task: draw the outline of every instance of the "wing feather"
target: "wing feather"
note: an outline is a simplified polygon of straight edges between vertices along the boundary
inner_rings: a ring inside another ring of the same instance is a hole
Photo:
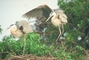
[[[63,10],[57,10],[56,13],[59,17],[59,19],[60,19],[62,23],[67,23],[67,17]]]
[[[34,10],[29,11],[26,13],[22,15],[24,17],[29,19],[29,18],[42,17],[48,18],[49,15],[52,10],[46,5],[42,5],[38,6],[39,7],[32,9]]]
[[[33,30],[31,26],[28,24],[30,23],[24,20],[20,20],[22,21],[18,21],[16,24],[17,28],[20,30],[21,25],[23,28],[23,32],[26,33],[33,32]]]

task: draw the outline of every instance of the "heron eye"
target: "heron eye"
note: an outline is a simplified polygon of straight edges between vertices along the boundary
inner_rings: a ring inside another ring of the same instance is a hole
[[[18,28],[21,30],[23,30],[23,26],[22,26]]]

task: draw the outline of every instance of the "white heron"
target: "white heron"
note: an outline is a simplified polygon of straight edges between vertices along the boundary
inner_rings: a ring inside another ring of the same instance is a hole
[[[24,20],[21,20],[19,21],[15,24],[10,25],[10,27],[6,29],[6,32],[9,28],[10,30],[11,35],[16,36],[14,37],[18,37],[22,36],[24,38],[24,42],[23,55],[24,55],[26,43],[26,34],[29,33],[33,32],[33,30],[31,26],[28,24],[30,23]]]

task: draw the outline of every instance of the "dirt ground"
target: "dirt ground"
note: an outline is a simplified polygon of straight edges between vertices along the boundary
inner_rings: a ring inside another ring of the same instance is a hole
[[[30,54],[28,55],[21,56],[23,55],[18,56],[14,56],[14,55],[7,59],[0,59],[1,60],[58,60],[58,58],[54,57],[40,56],[42,57],[38,56],[40,57]]]

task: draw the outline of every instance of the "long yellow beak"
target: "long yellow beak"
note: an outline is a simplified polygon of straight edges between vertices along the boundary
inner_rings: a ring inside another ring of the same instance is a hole
[[[11,28],[9,27],[3,32],[5,32]]]
[[[44,22],[46,22],[53,16],[51,16]]]

